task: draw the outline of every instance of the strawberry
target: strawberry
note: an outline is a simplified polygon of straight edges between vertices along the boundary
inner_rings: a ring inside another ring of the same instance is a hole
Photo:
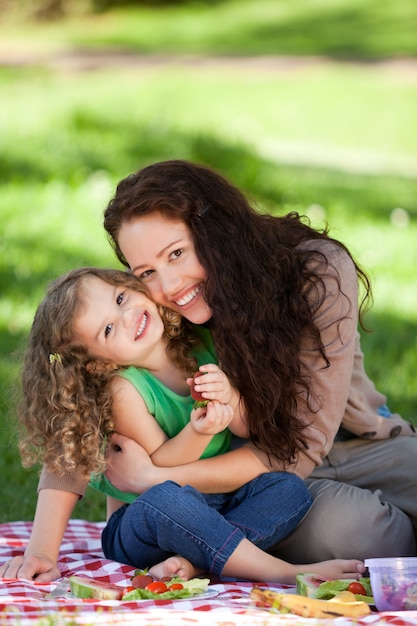
[[[200,392],[195,389],[194,382],[195,378],[202,375],[202,372],[198,371],[194,374],[193,378],[193,382],[191,386],[191,395],[194,400],[193,407],[195,409],[203,407],[206,407],[209,401],[202,396],[201,392]]]
[[[142,571],[141,572],[134,574],[136,575],[131,578],[131,583],[132,587],[140,589],[143,589],[154,580],[152,576]]]

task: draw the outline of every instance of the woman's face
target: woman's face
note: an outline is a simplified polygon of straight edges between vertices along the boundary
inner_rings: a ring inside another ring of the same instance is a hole
[[[123,223],[119,231],[118,244],[134,275],[138,277],[147,288],[153,300],[178,312],[193,323],[200,324],[208,321],[212,315],[211,310],[204,299],[202,287],[206,279],[206,273],[197,257],[191,232],[183,221],[169,219],[156,212],[145,216],[138,217]]]

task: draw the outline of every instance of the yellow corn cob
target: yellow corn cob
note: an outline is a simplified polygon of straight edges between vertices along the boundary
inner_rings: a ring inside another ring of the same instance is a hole
[[[265,590],[258,588],[253,588],[250,594],[250,598],[261,605],[270,607],[278,610],[283,613],[289,612],[303,617],[314,618],[333,618],[338,616],[342,616],[355,618],[364,616],[370,613],[370,607],[364,602],[359,601],[349,602],[344,602],[334,598],[330,600],[321,600],[288,593],[280,593],[269,590]]]

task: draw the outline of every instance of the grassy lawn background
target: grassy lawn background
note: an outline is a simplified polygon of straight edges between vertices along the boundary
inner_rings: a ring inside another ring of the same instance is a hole
[[[105,68],[90,72],[73,71],[72,66],[0,67],[1,100],[0,105],[0,289],[0,441],[3,502],[0,521],[32,518],[36,496],[37,470],[23,471],[16,451],[13,430],[15,416],[13,398],[21,348],[47,283],[62,272],[82,264],[117,265],[102,229],[102,213],[119,179],[147,163],[165,158],[189,158],[216,167],[248,193],[261,209],[281,214],[293,209],[309,215],[315,226],[330,222],[332,234],[347,243],[374,280],[375,305],[367,320],[373,331],[363,337],[367,367],[378,387],[388,395],[390,404],[409,418],[417,418],[415,372],[417,361],[417,294],[415,274],[417,263],[417,134],[416,115],[417,80],[406,66],[327,62],[249,61],[244,66],[237,56],[217,64],[170,58],[122,68]],[[279,6],[292,15],[275,15],[269,29],[280,33],[290,23],[307,21],[309,3],[298,1],[284,9],[279,3],[244,3],[238,13],[233,2],[222,2],[198,9],[122,11],[93,18],[99,29],[91,29],[91,18],[47,25],[16,26],[8,35],[18,48],[23,40],[40,51],[46,28],[50,36],[45,48],[107,45],[140,50],[139,34],[154,42],[145,51],[168,51],[162,39],[168,23],[173,24],[175,52],[241,53],[246,40],[246,53],[271,54],[269,39],[250,35],[263,13],[253,7]],[[349,5],[366,26],[364,15],[379,14],[375,36],[380,56],[390,49],[395,57],[403,53],[410,19],[403,19],[404,29],[382,29],[398,10],[408,17],[412,3],[402,0],[389,8],[372,3],[334,2],[340,9],[332,30],[339,32],[350,25],[344,22]],[[288,37],[299,54],[325,52],[320,26],[300,29],[316,47],[304,48],[294,34]],[[104,519],[104,502],[99,494],[92,494],[77,507],[75,517]],[[228,51],[213,40],[214,24],[226,24],[225,11],[238,17]],[[134,29],[138,16],[153,28]],[[322,3],[321,15],[330,10],[331,4]],[[360,54],[358,38],[349,33]],[[372,32],[368,32],[368,49],[372,43]]]

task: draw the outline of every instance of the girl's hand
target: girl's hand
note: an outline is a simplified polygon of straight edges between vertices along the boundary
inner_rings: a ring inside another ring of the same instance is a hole
[[[38,556],[34,554],[32,555],[15,557],[1,566],[0,567],[0,577],[9,579],[16,578],[31,580],[35,580],[39,582],[49,582],[59,578],[61,574],[56,564],[47,557],[42,555]]]
[[[191,412],[190,421],[193,428],[198,434],[207,435],[214,435],[224,430],[228,427],[234,416],[234,411],[230,405],[214,401],[210,401],[207,407],[195,409]]]
[[[206,364],[199,367],[199,371],[202,375],[194,379],[190,378],[186,380],[190,387],[193,382],[196,391],[201,392],[203,397],[208,400],[215,400],[222,404],[229,405],[235,410],[239,402],[240,396],[239,392],[233,388],[224,372],[215,364]]]

